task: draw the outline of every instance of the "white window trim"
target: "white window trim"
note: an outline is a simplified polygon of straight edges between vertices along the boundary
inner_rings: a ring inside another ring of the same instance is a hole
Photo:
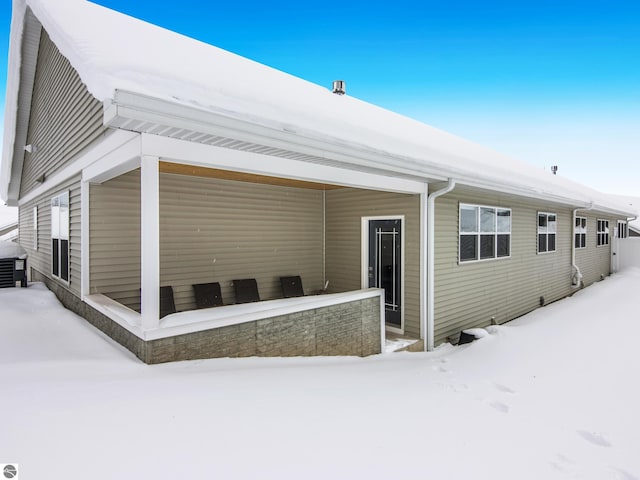
[[[502,260],[511,258],[512,237],[513,223],[513,213],[511,208],[488,205],[475,204],[469,203],[459,203],[458,220],[458,265],[463,265]],[[501,231],[497,231],[497,214],[496,217],[496,225],[495,232],[492,233],[496,238],[494,245],[494,257],[490,258],[480,259],[480,247],[479,243],[482,232],[479,231],[480,227],[480,218],[478,218],[478,232],[461,232],[461,224],[460,220],[461,216],[461,211],[463,207],[467,207],[478,208],[478,216],[481,208],[492,208],[490,209],[509,211],[510,227],[509,232]],[[477,249],[478,255],[478,259],[472,260],[461,260],[460,235],[477,235],[478,237]],[[497,236],[503,234],[501,235],[509,234],[509,255],[497,257]]]
[[[596,247],[608,247],[611,242],[611,236],[610,223],[608,219],[600,218],[596,220]],[[601,233],[602,234],[607,234],[607,243],[599,243]],[[606,222],[606,226],[604,231],[599,230],[600,222]]]
[[[558,238],[558,233],[557,229],[558,221],[558,216],[555,212],[550,212],[538,211],[536,217],[536,249],[538,255],[552,254],[557,252]],[[555,216],[555,232],[540,232],[539,219],[540,215],[547,215],[547,228],[549,223],[548,216]],[[542,252],[539,249],[539,236],[542,234],[547,235],[547,250]],[[548,249],[548,237],[549,233],[555,235],[555,242],[553,251]]]
[[[580,216],[576,216],[575,219],[580,221],[584,220],[584,231],[580,231],[579,228],[581,229],[583,228],[578,226],[574,225],[574,248],[578,250],[587,248],[588,228],[588,221],[587,217]],[[585,234],[585,242],[584,246],[576,246],[575,242],[577,235]]]
[[[405,324],[405,248],[406,241],[405,236],[405,215],[385,215],[381,216],[373,216],[361,217],[361,289],[369,289],[368,284],[369,280],[368,276],[369,248],[369,221],[376,220],[400,220],[401,222],[401,283],[400,290],[401,306],[401,324],[399,328],[386,324],[384,316],[384,301],[382,307],[383,311],[382,316],[382,322],[385,327],[385,331],[400,334],[404,334]]]
[[[51,197],[51,232],[50,239],[54,240],[53,231],[53,224],[54,220],[53,209],[53,200],[60,197],[67,196],[69,206],[67,211],[68,219],[67,223],[68,229],[67,237],[68,244],[67,267],[68,279],[63,279],[60,275],[61,268],[61,263],[58,264],[58,275],[53,274],[53,248],[51,251],[51,273],[52,277],[64,285],[69,286],[71,279],[71,244],[70,240],[71,234],[71,195],[70,191],[66,191]],[[59,241],[62,237],[58,237]]]
[[[619,220],[617,222],[616,234],[616,238],[622,238],[620,239],[628,238],[628,222]],[[622,236],[620,236],[621,228],[622,226]]]

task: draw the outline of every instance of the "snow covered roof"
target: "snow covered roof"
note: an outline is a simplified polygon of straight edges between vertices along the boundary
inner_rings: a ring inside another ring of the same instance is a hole
[[[7,258],[18,258],[23,259],[28,258],[25,249],[18,244],[13,242],[7,241],[0,241],[0,259]]]
[[[313,145],[320,157],[328,158],[340,151],[340,159],[354,168],[369,166],[388,173],[431,180],[442,180],[451,177],[461,184],[473,185],[581,206],[593,203],[599,209],[633,215],[634,210],[601,193],[411,119],[348,96],[334,95],[330,90],[204,43],[83,0],[14,0],[7,93],[4,148],[0,173],[0,197],[7,199],[12,170],[19,144],[18,97],[19,68],[27,59],[20,59],[20,47],[31,12],[75,69],[93,96],[107,105],[116,103],[123,92],[144,99],[156,99],[155,108],[169,105],[231,121],[251,132],[258,132],[263,145],[276,137],[280,146],[288,141],[293,152],[296,147]]]
[[[620,195],[614,195],[613,197],[619,202],[624,204],[637,211],[640,211],[640,197],[636,196]],[[637,218],[629,222],[629,228],[639,233],[640,233],[640,218]]]

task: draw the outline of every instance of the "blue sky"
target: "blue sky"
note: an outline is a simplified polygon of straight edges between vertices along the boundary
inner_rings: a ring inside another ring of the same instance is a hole
[[[100,4],[191,36],[329,88],[333,79],[344,79],[347,83],[348,94],[412,117],[543,168],[558,165],[560,174],[604,191],[640,196],[640,21],[640,1],[493,1],[394,1],[343,2],[317,1],[225,2],[186,0],[167,2],[144,0],[95,0]],[[11,3],[5,0],[0,7],[1,92],[4,88]]]

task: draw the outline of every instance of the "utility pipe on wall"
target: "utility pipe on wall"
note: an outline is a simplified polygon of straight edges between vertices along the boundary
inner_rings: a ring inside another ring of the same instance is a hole
[[[579,288],[583,277],[581,272],[576,262],[576,247],[575,243],[576,229],[576,222],[577,212],[580,210],[589,211],[587,210],[592,210],[594,206],[593,202],[590,202],[589,206],[580,208],[573,209],[573,226],[572,230],[573,234],[572,243],[572,250],[571,248],[572,255],[571,259],[572,263],[572,288]]]
[[[455,179],[449,178],[447,186],[430,194],[427,200],[427,299],[427,312],[424,325],[422,331],[427,333],[424,343],[424,351],[432,351],[434,348],[434,326],[435,298],[434,294],[435,268],[434,264],[435,256],[434,252],[435,236],[435,200],[439,197],[450,192],[455,188],[456,184]]]

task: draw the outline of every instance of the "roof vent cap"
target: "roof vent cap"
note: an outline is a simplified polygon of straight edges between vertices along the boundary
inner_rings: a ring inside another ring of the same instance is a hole
[[[337,81],[333,81],[333,87],[332,92],[335,94],[340,95],[344,95],[346,92],[346,85],[345,81],[341,80],[335,80]]]

